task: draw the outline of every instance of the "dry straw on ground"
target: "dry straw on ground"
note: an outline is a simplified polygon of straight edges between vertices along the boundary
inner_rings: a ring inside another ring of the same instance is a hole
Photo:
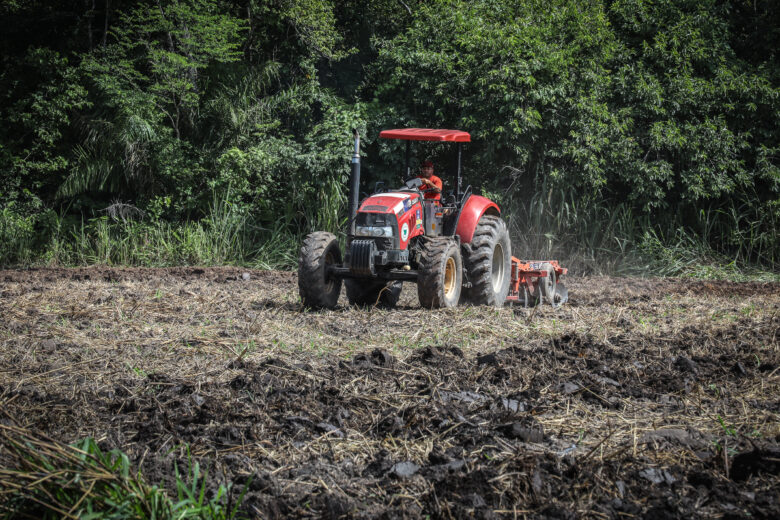
[[[65,442],[94,436],[102,447],[123,449],[149,482],[172,485],[174,463],[182,461],[185,444],[199,461],[211,467],[215,486],[223,480],[241,484],[254,474],[243,506],[250,514],[332,516],[567,516],[609,517],[692,514],[710,516],[729,514],[777,515],[780,511],[777,444],[780,433],[780,285],[602,278],[570,280],[571,303],[558,310],[472,307],[433,311],[418,308],[413,285],[406,285],[398,310],[341,308],[311,313],[300,308],[294,273],[252,272],[246,281],[238,269],[92,269],[0,272],[0,406],[9,424]],[[15,462],[8,449],[2,450],[6,469]],[[0,491],[13,489],[6,478]]]

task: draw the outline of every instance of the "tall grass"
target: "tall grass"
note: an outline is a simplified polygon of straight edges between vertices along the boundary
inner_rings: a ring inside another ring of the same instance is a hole
[[[780,279],[777,271],[780,266],[780,223],[775,215],[763,215],[752,205],[701,210],[685,220],[675,215],[652,216],[647,214],[637,215],[628,204],[605,201],[585,202],[575,194],[561,191],[546,190],[535,194],[528,202],[508,201],[505,212],[513,242],[514,255],[527,259],[559,259],[575,273],[675,276],[687,276],[699,278],[756,279]]]
[[[703,209],[686,216],[637,214],[628,204],[611,201],[587,201],[576,194],[542,188],[527,201],[504,200],[502,204],[512,237],[514,255],[527,259],[559,259],[574,273],[674,276],[738,279],[742,278],[777,279],[780,265],[780,214],[749,203],[734,206]],[[240,265],[265,269],[295,269],[302,236],[290,219],[282,218],[270,228],[260,224],[245,207],[235,205],[225,198],[215,197],[206,216],[199,220],[172,223],[162,220],[127,220],[103,216],[68,225],[64,218],[48,215],[48,233],[35,231],[36,222],[5,210],[0,215],[0,265],[123,265],[127,266]],[[305,220],[320,229],[341,229],[343,224],[339,204],[318,215],[305,215]]]
[[[0,265],[8,264],[12,262],[25,263],[31,261],[35,254],[36,239],[35,226],[35,218],[28,216],[24,216],[8,208],[3,208],[0,212]]]
[[[266,269],[290,269],[296,266],[300,238],[279,222],[270,230],[259,225],[243,211],[225,200],[215,199],[207,216],[201,220],[176,223],[161,221],[150,222],[116,219],[104,216],[85,221],[74,227],[69,228],[58,222],[42,255],[43,261],[49,265],[92,265],[96,264],[136,266],[217,265],[243,265]]]

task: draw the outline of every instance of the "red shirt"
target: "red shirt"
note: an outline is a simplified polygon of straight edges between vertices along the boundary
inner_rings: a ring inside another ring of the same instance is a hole
[[[424,198],[431,200],[441,200],[441,191],[443,188],[443,184],[441,179],[435,175],[430,175],[432,176],[428,179],[439,189],[438,193],[434,192],[427,184],[423,184],[419,189],[424,192]],[[417,178],[423,179],[426,177],[420,176]]]

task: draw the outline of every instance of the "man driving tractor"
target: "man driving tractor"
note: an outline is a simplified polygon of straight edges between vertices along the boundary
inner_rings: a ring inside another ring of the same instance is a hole
[[[424,198],[428,200],[440,200],[443,186],[442,180],[437,176],[433,175],[434,168],[433,166],[433,162],[429,160],[426,160],[421,163],[421,172],[418,178],[423,182],[419,189],[424,192]]]

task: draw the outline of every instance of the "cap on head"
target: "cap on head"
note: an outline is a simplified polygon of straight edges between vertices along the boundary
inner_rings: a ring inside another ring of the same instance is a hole
[[[421,164],[421,166],[422,168],[433,167],[433,162],[429,160],[424,160]]]

